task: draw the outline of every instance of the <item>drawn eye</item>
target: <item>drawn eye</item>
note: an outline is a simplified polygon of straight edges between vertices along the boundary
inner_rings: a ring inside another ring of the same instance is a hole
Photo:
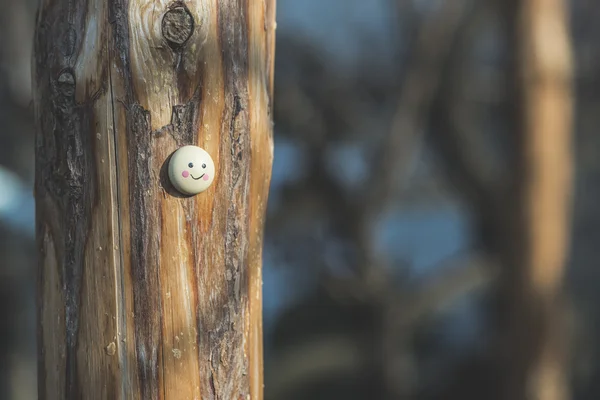
[[[194,164],[190,162],[188,165],[189,168],[193,168]]]
[[[206,164],[202,164],[202,168],[206,168]]]

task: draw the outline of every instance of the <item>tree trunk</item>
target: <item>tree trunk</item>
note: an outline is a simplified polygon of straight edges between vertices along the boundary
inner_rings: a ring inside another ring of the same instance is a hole
[[[512,5],[513,36],[516,53],[514,69],[516,81],[518,127],[516,132],[519,154],[517,164],[517,183],[514,195],[515,205],[510,219],[514,221],[509,238],[502,293],[507,302],[505,310],[508,346],[503,371],[506,376],[504,400],[564,400],[569,398],[564,307],[561,297],[563,274],[568,253],[572,175],[572,73],[570,40],[567,26],[566,3],[562,0],[520,0]]]
[[[262,343],[261,276],[263,224],[272,164],[272,117],[275,0],[193,0],[183,1],[117,0],[42,0],[38,16],[35,44],[33,85],[37,127],[36,158],[37,243],[40,254],[38,298],[39,399],[262,399]],[[170,154],[182,145],[195,144],[210,152],[216,164],[216,177],[210,189],[194,197],[179,196],[169,183],[166,168]]]

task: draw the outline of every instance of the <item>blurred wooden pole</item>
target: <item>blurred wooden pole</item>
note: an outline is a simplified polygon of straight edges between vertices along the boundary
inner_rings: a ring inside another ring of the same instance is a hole
[[[272,162],[272,120],[275,0],[198,0],[180,1],[120,0],[42,0],[38,16],[35,40],[33,84],[37,126],[36,159],[37,242],[40,256],[38,298],[39,399],[262,399],[262,343],[261,276],[263,224]],[[165,166],[171,152],[186,143],[201,146],[211,154],[218,170],[210,190],[189,199],[177,195],[166,178]]]
[[[569,398],[564,309],[561,299],[563,276],[568,252],[571,224],[570,216],[573,166],[572,144],[573,106],[572,83],[572,60],[566,1],[560,0],[521,0],[513,3],[513,43],[515,50],[516,87],[519,100],[516,104],[518,119],[517,140],[520,150],[518,164],[514,214],[515,222],[513,240],[518,241],[512,257],[513,264],[507,266],[504,294],[507,298],[508,338],[508,350],[504,373],[507,374],[505,400],[564,400]]]

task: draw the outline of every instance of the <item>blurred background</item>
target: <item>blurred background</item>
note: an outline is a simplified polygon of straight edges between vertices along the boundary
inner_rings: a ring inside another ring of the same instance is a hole
[[[572,44],[575,103],[573,127],[574,159],[573,211],[567,230],[569,250],[559,294],[536,331],[536,312],[510,317],[523,298],[511,299],[511,285],[519,286],[511,241],[521,238],[505,226],[522,215],[515,202],[523,167],[519,123],[523,105],[515,81],[519,38],[514,36],[514,0],[278,0],[275,87],[275,156],[265,241],[264,292],[265,344],[265,391],[267,400],[372,399],[495,399],[507,382],[504,371],[531,368],[526,357],[507,357],[509,343],[536,343],[536,337],[521,340],[504,334],[512,328],[544,337],[544,329],[560,329],[560,356],[546,361],[559,371],[573,400],[600,399],[600,246],[600,23],[600,4],[593,0],[566,1]],[[36,0],[0,0],[0,269],[0,399],[36,399],[34,202],[33,197],[33,116],[30,92],[30,59]]]

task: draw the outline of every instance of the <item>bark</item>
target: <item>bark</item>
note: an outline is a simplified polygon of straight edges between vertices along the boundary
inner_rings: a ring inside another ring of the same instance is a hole
[[[262,399],[262,345],[261,276],[263,224],[272,164],[272,119],[275,0],[203,0],[175,1],[124,0],[43,0],[39,9],[35,39],[33,83],[36,124],[36,194],[37,240],[40,257],[38,291],[39,398],[46,399]],[[169,184],[166,169],[170,154],[180,146],[195,143],[212,154],[218,172],[210,189],[194,197],[181,197]]]

